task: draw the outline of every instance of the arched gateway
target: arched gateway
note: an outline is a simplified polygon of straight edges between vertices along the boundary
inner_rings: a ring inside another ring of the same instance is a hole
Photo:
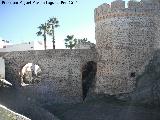
[[[31,51],[11,52],[9,53],[4,56],[6,68],[6,79],[13,84],[14,87],[20,89],[21,89],[32,92],[28,94],[33,94],[34,92],[34,96],[36,96],[47,99],[51,99],[55,96],[72,97],[82,100],[82,90],[81,69],[81,65],[85,63],[85,61],[95,61],[97,56],[96,51],[90,50],[71,50],[67,49],[69,50],[57,50],[35,51]],[[28,63],[32,63],[39,66],[41,70],[41,75],[40,73],[41,80],[37,82],[33,83],[33,81],[25,81],[24,75],[22,75],[22,71],[23,67]],[[22,82],[30,85],[24,85],[22,88]]]

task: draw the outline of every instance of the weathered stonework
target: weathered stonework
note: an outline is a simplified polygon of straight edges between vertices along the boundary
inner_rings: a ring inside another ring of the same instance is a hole
[[[154,51],[159,47],[159,38],[160,40],[159,33],[160,33],[159,28],[159,24],[160,14],[159,16],[160,8],[160,4],[157,2],[140,1],[142,2],[129,1],[128,8],[125,8],[125,2],[121,0],[117,0],[111,3],[111,8],[109,4],[103,4],[95,9],[95,34],[97,49],[98,53],[100,57],[97,64],[97,78],[96,83],[95,92],[100,93],[114,94],[125,93],[130,92],[134,90],[136,81],[135,80],[136,76],[137,76],[144,71],[144,68],[148,63],[152,56]]]
[[[139,2],[133,1],[129,1],[128,8],[125,8],[125,2],[121,0],[117,0],[113,2],[112,1],[111,6],[105,3],[95,9],[95,27],[96,49],[84,49],[90,47],[78,46],[79,49],[67,50],[53,50],[39,51],[11,52],[2,56],[5,60],[6,64],[6,79],[13,84],[16,88],[21,89],[21,91],[38,98],[41,100],[58,101],[58,102],[65,101],[65,98],[71,97],[69,98],[80,100],[85,99],[88,90],[100,94],[98,93],[103,93],[113,95],[132,92],[136,86],[136,77],[141,74],[144,70],[150,59],[152,58],[154,51],[160,48],[160,2],[154,1],[147,1],[143,0]],[[40,83],[29,85],[22,88],[21,83],[20,73],[24,65],[28,63],[33,63],[39,65],[42,71]],[[90,86],[93,90],[89,90]],[[93,70],[88,70],[92,68]]]
[[[89,61],[95,61],[96,63],[96,55],[97,57],[96,51],[90,50],[47,50],[45,51],[29,51],[15,52],[11,52],[5,55],[4,57],[6,64],[6,75],[7,73],[6,79],[13,84],[16,88],[21,89],[25,91],[32,91],[30,92],[36,96],[41,98],[39,99],[49,100],[53,99],[59,101],[62,99],[58,99],[58,96],[64,97],[74,97],[79,100],[83,99],[82,98],[82,67]],[[21,86],[21,78],[20,73],[22,69],[27,63],[33,63],[39,65],[42,71],[41,75],[41,79],[40,83],[35,84],[26,86],[24,87]]]

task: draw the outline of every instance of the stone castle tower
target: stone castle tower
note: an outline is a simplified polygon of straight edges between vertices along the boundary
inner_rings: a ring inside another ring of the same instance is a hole
[[[130,92],[134,90],[136,81],[136,77],[141,74],[144,70],[149,61],[152,57],[153,52],[160,47],[160,0],[142,0],[138,2],[134,0],[130,0],[128,3],[128,8],[125,8],[125,1],[120,0],[116,0],[111,3],[111,5],[105,3],[99,6],[95,10],[95,34],[97,49],[99,55],[99,59],[97,63],[97,79],[95,87],[95,92],[98,93],[117,94]]]

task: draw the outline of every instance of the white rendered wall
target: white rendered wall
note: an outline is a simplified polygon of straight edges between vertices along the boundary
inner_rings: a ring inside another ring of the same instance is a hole
[[[44,42],[42,41],[35,41],[34,44],[34,50],[44,50]]]
[[[0,52],[8,52],[17,51],[21,51],[36,50],[44,50],[44,42],[42,41],[33,41],[31,42],[18,44],[8,45],[6,45],[6,48],[0,48]],[[47,43],[47,49],[53,49],[52,44],[52,42],[47,41],[46,45]]]
[[[29,42],[31,43],[26,43],[11,45],[5,47],[7,48],[0,48],[0,52],[5,52],[18,51],[23,51],[30,50],[34,50],[34,42]]]

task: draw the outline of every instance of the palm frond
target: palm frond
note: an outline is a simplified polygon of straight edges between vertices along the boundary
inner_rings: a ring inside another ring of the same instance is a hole
[[[58,19],[56,22],[55,20],[55,24],[59,24],[59,23]]]
[[[43,28],[41,26],[37,27],[37,28],[41,30]]]
[[[54,17],[53,20],[54,22],[57,21],[57,18]]]
[[[67,39],[72,40],[74,36],[75,35],[67,35]]]
[[[39,36],[43,34],[41,33],[43,32],[39,31],[36,33],[38,37]]]
[[[51,36],[53,35],[52,32],[48,32],[47,34]]]
[[[68,39],[63,39],[67,42],[70,40]]]
[[[59,27],[61,25],[55,25],[55,27]]]
[[[76,42],[77,42],[77,41],[76,37],[73,41]]]

